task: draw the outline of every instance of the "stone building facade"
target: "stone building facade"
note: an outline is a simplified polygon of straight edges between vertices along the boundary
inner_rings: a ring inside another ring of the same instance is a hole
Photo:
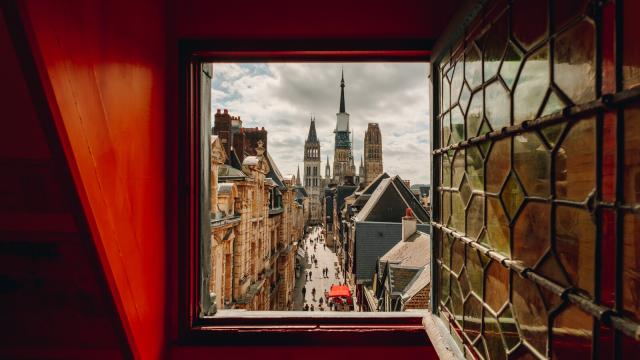
[[[210,196],[211,212],[211,269],[206,271],[211,297],[217,309],[275,310],[291,310],[293,301],[293,290],[295,283],[295,257],[298,239],[302,239],[304,228],[304,198],[296,187],[296,176],[286,178],[281,175],[274,161],[266,151],[266,130],[233,128],[234,122],[238,122],[240,118],[231,116],[226,112],[216,117],[216,124],[222,127],[213,131],[221,136],[212,135],[211,148]],[[229,143],[244,146],[237,149]],[[252,150],[245,144],[256,145]]]
[[[383,173],[383,159],[381,135],[380,129],[378,123],[369,123],[365,134],[364,143],[364,152],[365,156],[364,163],[364,176],[361,180],[367,185],[379,175]]]

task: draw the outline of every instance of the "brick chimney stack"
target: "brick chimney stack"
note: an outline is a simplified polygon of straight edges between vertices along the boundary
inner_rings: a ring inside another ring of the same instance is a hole
[[[402,241],[405,241],[417,231],[417,221],[411,208],[407,208],[405,214],[405,215],[402,219]]]

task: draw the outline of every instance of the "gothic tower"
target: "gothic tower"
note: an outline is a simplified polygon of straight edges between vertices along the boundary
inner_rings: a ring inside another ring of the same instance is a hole
[[[325,169],[325,179],[327,182],[331,180],[331,169],[329,161],[329,157],[327,156],[326,164]]]
[[[365,185],[367,185],[383,172],[382,151],[381,132],[377,123],[369,123],[365,134],[364,145],[364,152],[365,156],[364,167],[364,179]]]
[[[345,84],[343,71],[342,73],[340,102],[339,111],[337,114],[337,120],[336,127],[334,131],[335,135],[334,162],[333,165],[333,178],[336,183],[343,184],[345,176],[347,176],[352,162],[351,143],[349,137],[350,133],[349,124],[349,115],[345,109],[345,101],[344,90]]]
[[[308,136],[305,142],[304,151],[304,187],[309,196],[309,207],[310,205],[308,223],[313,224],[320,223],[322,211],[320,201],[320,197],[322,189],[320,167],[320,143],[316,134],[315,119],[312,117],[310,125]]]

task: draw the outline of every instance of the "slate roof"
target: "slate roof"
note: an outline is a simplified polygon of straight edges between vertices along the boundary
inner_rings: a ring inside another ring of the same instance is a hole
[[[242,163],[239,158],[234,148],[232,147],[230,151],[228,162],[228,166],[229,165],[234,168],[238,169],[242,169]]]
[[[284,184],[284,179],[282,175],[275,162],[271,156],[269,152],[265,152],[267,161],[269,166],[269,171],[267,175],[267,177],[269,177],[273,179],[280,189],[284,190],[286,187]]]
[[[413,279],[420,270],[419,268],[414,268],[398,267],[390,265],[388,274],[391,285],[391,292],[403,293],[405,289]]]
[[[371,281],[372,274],[375,272],[378,259],[382,257],[400,241],[402,236],[402,223],[378,222],[370,222],[355,222],[355,269],[356,281],[362,283]],[[430,226],[426,224],[417,224],[418,230],[427,233],[429,232]]]
[[[385,172],[384,172],[379,175],[362,191],[362,195],[371,195],[376,189],[379,185],[381,181],[385,179],[391,177]]]
[[[218,177],[220,180],[243,179],[247,178],[246,174],[240,170],[229,165],[219,165],[218,168]]]

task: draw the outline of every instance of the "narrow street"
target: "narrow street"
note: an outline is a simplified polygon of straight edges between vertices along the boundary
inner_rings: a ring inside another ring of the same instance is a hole
[[[309,307],[309,311],[313,305],[314,311],[329,311],[324,293],[329,291],[332,285],[341,284],[344,280],[342,277],[342,270],[339,266],[336,254],[326,247],[321,235],[321,226],[314,226],[301,245],[306,251],[306,263],[300,276],[296,281],[294,301],[294,310],[303,310],[306,303]],[[328,268],[328,276],[323,276],[323,269]],[[312,291],[315,287],[316,292],[314,297]],[[317,265],[313,262],[314,256],[317,261]],[[322,297],[322,310],[319,303]],[[306,289],[304,296],[302,291],[303,287]]]

